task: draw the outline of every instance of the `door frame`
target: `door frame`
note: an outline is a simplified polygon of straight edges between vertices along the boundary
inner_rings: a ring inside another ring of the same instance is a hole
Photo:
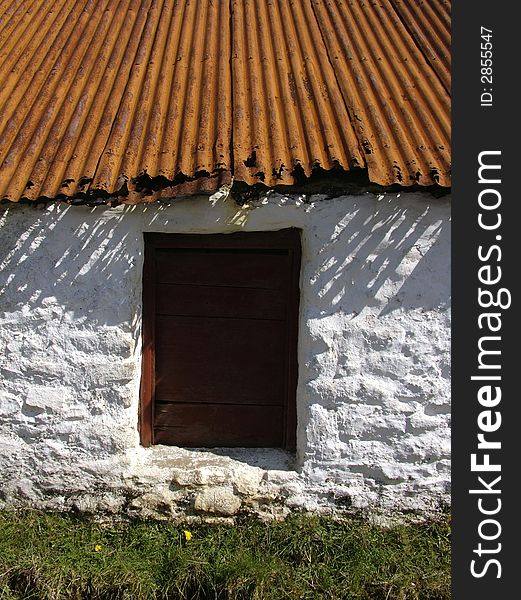
[[[157,249],[171,248],[200,249],[209,248],[232,249],[278,249],[287,250],[291,260],[286,333],[287,363],[284,402],[283,448],[291,451],[295,450],[297,417],[296,410],[296,397],[298,374],[297,354],[299,319],[299,292],[301,252],[300,230],[295,227],[276,231],[264,231],[206,234],[162,233],[144,233],[144,248],[142,314],[142,370],[138,426],[142,445],[148,447],[154,444],[155,368],[155,321],[156,303],[155,254]]]

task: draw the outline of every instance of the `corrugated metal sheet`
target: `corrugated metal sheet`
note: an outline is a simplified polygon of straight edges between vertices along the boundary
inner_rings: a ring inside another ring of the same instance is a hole
[[[413,37],[416,43],[442,82],[446,90],[450,93],[451,65],[450,47],[451,43],[451,19],[450,14],[451,6],[449,0],[391,0],[393,6],[407,29]]]
[[[144,191],[170,188],[170,193],[216,188],[231,170],[231,96],[229,2],[137,0],[38,0],[19,3],[21,7],[12,15],[3,15],[6,36],[1,51],[0,111],[1,195],[10,199],[67,196],[73,196],[90,191],[107,195],[122,196],[129,190],[131,200],[139,199]]]
[[[430,185],[434,180],[445,186],[450,185],[449,163],[450,157],[450,99],[446,90],[389,1],[311,0],[330,57],[335,66],[335,73],[355,129],[365,153],[365,158],[371,180],[383,185],[398,183],[405,185],[417,182],[421,185]]]
[[[104,196],[132,202],[212,190],[233,177],[244,182],[270,185],[295,182],[294,170],[309,175],[314,167],[368,168],[369,180],[381,184],[450,185],[449,3],[443,0],[381,0],[377,2],[331,0],[6,0],[0,3],[0,197],[11,200],[65,197]]]
[[[234,174],[237,179],[251,184],[262,180],[267,186],[285,182],[293,183],[292,172],[298,163],[309,177],[314,166],[330,169],[337,165],[347,169],[364,166],[358,140],[350,122],[349,116],[331,64],[310,2],[270,2],[255,0],[232,0],[233,74],[233,130]]]

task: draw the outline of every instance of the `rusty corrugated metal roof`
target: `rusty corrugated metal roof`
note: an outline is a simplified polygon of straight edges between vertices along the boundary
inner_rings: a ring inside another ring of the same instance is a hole
[[[391,0],[392,4],[406,27],[414,38],[414,40],[442,82],[446,90],[450,93],[450,79],[451,57],[450,53],[451,37],[451,21],[450,12],[451,6],[449,0],[441,0],[430,2],[423,0]]]
[[[443,0],[55,0],[0,0],[0,197],[8,200],[99,196],[132,202],[212,190],[233,178],[250,184],[261,182],[267,185],[294,183],[296,171],[309,175],[314,168],[367,169],[370,181],[379,184],[450,185],[450,63],[450,4]]]
[[[335,66],[335,73],[354,127],[364,151],[370,180],[383,185],[397,183],[408,185],[416,181],[423,186],[437,181],[444,186],[450,185],[449,163],[450,149],[450,98],[445,88],[404,24],[405,18],[395,10],[392,3],[387,0],[370,1],[311,0],[328,53]],[[417,4],[438,4],[438,0],[422,1]],[[428,13],[424,12],[423,19],[428,20]]]

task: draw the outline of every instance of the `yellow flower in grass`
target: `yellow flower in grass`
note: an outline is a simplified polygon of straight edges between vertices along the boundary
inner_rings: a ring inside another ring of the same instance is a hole
[[[100,544],[96,544],[94,548],[95,552],[100,552],[102,550],[102,546]]]
[[[186,541],[190,541],[192,538],[192,534],[191,532],[187,530],[183,530],[183,531],[185,538]]]

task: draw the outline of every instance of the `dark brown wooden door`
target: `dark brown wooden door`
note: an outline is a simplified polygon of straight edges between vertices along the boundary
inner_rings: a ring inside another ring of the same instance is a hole
[[[296,340],[298,309],[298,278],[300,263],[300,243],[297,229],[273,232],[208,235],[154,234],[146,236],[144,291],[144,362],[141,429],[143,444],[155,443],[194,447],[295,447]]]

